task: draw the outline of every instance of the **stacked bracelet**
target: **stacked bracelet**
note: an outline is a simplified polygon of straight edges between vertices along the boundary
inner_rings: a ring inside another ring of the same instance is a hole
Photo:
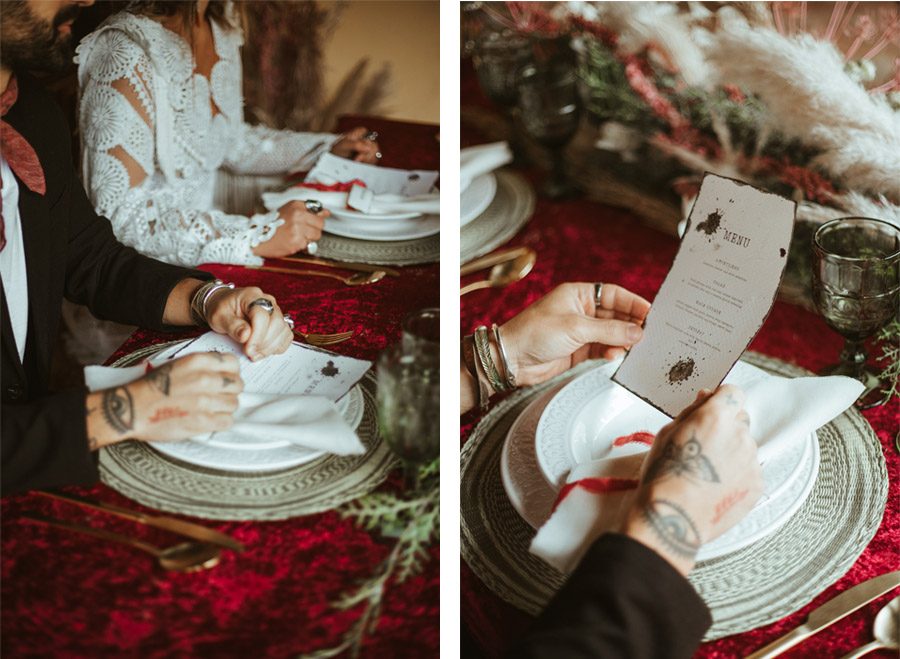
[[[463,338],[462,343],[462,351],[463,361],[467,370],[474,381],[477,391],[478,404],[480,411],[484,412],[487,410],[489,399],[478,372],[477,358],[475,356],[475,350],[474,339],[471,335]]]
[[[511,371],[507,353],[503,344],[499,326],[494,322],[492,329],[501,359],[501,363],[506,377],[506,384],[509,390],[515,389],[517,385],[514,374]]]
[[[213,294],[218,291],[224,289],[235,289],[235,283],[225,283],[217,278],[215,280],[205,283],[197,289],[191,299],[190,306],[191,318],[199,325],[204,326],[208,326],[208,320],[207,305]]]
[[[494,362],[493,356],[490,347],[490,337],[489,332],[486,326],[480,326],[475,331],[474,338],[477,356],[482,367],[491,385],[496,392],[504,392],[513,389],[509,385],[506,379],[501,376]]]

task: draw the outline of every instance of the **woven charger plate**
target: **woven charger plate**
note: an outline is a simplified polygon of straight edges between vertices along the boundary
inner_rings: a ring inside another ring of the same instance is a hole
[[[711,640],[746,631],[774,622],[796,611],[846,573],[875,534],[887,502],[887,473],[880,443],[865,419],[853,407],[817,431],[822,454],[817,480],[806,502],[784,526],[749,547],[713,560],[698,563],[689,578],[710,609],[714,621],[704,640]],[[541,386],[517,392],[497,406],[478,425],[461,452],[461,554],[480,579],[503,600],[532,615],[537,615],[563,583],[565,576],[527,551],[535,532],[514,510],[503,488],[499,466],[503,443],[510,425],[533,398],[556,383],[597,366],[588,362]],[[810,374],[803,369],[754,353],[745,353],[744,360],[776,375],[795,377]]]
[[[181,462],[159,453],[147,442],[129,441],[101,449],[99,460],[101,481],[125,496],[154,509],[214,520],[279,520],[326,511],[364,495],[379,485],[395,465],[395,458],[378,433],[375,412],[375,379],[368,372],[360,383],[364,401],[363,417],[356,431],[367,452],[358,456],[339,456],[330,454],[296,467],[272,472],[224,472]],[[173,342],[143,348],[116,361],[112,366],[128,366],[170,346]]]
[[[373,241],[344,237],[331,234],[323,234],[318,242],[317,256],[338,260],[376,264],[404,266],[437,262],[440,260],[440,233],[418,239],[395,241]]]
[[[494,199],[485,211],[475,219],[460,229],[460,252],[462,264],[492,251],[512,238],[527,222],[533,215],[536,197],[533,189],[523,177],[509,170],[498,170],[494,172],[497,180],[497,189]]]

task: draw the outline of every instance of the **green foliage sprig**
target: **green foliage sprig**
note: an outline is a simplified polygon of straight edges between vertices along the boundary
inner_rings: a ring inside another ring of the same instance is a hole
[[[881,330],[877,337],[882,353],[876,357],[876,362],[883,365],[879,375],[884,387],[882,390],[885,395],[885,402],[896,396],[900,396],[900,320],[895,319]]]

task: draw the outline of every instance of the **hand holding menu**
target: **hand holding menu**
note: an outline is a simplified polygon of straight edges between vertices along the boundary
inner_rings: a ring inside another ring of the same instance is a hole
[[[612,379],[671,417],[693,402],[700,388],[716,389],[758,331],[770,310],[785,266],[792,233],[796,203],[734,180],[708,174],[704,178],[676,258],[653,303],[645,323],[643,339],[632,348]]]

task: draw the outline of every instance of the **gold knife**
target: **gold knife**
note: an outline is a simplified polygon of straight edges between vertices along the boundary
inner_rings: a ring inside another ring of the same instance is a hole
[[[400,273],[398,270],[379,265],[374,265],[363,263],[358,263],[329,260],[313,257],[306,257],[288,256],[277,260],[285,260],[295,262],[319,265],[321,266],[365,272],[373,272],[382,271],[391,276],[399,277]]]
[[[498,251],[478,258],[460,267],[460,276],[464,276],[495,265],[514,258],[528,251],[528,247],[521,246]]]
[[[245,549],[244,545],[227,535],[200,525],[161,515],[148,515],[113,505],[89,500],[75,495],[56,492],[37,490],[34,494],[71,503],[81,507],[104,512],[201,541],[213,544],[241,552]]]
[[[767,659],[781,654],[790,648],[860,608],[866,604],[900,585],[900,571],[894,571],[865,581],[843,592],[810,613],[804,624],[752,654],[745,659]]]

